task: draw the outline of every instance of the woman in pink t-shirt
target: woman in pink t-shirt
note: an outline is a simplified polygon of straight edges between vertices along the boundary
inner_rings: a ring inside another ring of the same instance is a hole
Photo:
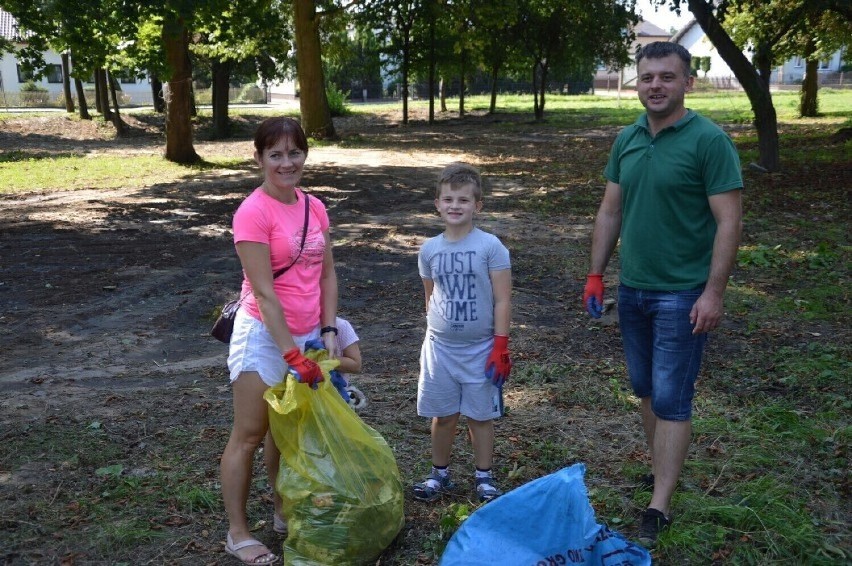
[[[264,180],[240,205],[233,218],[234,243],[243,268],[242,303],[235,320],[228,359],[234,406],[233,429],[221,459],[221,479],[223,499],[229,523],[226,551],[245,563],[270,565],[280,559],[262,543],[254,539],[249,531],[246,509],[254,453],[263,440],[264,458],[270,484],[275,485],[280,455],[268,431],[267,405],[262,396],[267,388],[283,380],[289,371],[309,387],[322,380],[319,366],[301,354],[306,341],[321,337],[331,357],[338,356],[335,323],[338,293],[326,208],[319,199],[307,195],[298,188],[308,151],[307,140],[299,123],[290,118],[277,117],[264,120],[255,134],[255,159],[263,172]],[[286,532],[286,523],[281,515],[281,499],[274,490],[273,528],[278,533]]]

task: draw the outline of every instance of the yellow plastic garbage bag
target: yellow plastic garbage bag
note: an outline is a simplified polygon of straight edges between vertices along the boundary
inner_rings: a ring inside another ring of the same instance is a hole
[[[263,396],[269,405],[270,430],[281,455],[281,466],[275,488],[283,500],[283,512],[288,521],[288,536],[284,543],[284,562],[289,565],[353,565],[373,562],[398,534],[404,523],[402,484],[393,452],[381,435],[361,420],[333,386],[328,372],[340,363],[336,360],[328,360],[326,350],[309,350],[305,355],[319,362],[325,379],[316,390],[297,382],[291,373],[283,383],[268,389]]]

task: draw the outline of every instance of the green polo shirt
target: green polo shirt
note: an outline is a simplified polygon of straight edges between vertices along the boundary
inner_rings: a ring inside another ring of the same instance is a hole
[[[735,147],[729,136],[711,121],[689,110],[684,118],[652,137],[648,125],[647,115],[643,114],[634,124],[621,131],[614,143],[604,173],[608,180],[620,185],[622,196],[622,222],[620,238],[621,283],[635,288],[653,290],[684,290],[703,285],[708,279],[716,226],[708,201],[709,196],[743,187],[739,158]]]

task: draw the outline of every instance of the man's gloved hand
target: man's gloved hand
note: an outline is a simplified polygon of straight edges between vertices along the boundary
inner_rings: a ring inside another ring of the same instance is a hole
[[[338,370],[334,369],[329,372],[332,383],[343,398],[348,404],[351,399],[349,391],[345,388],[349,385],[346,380]]]
[[[282,356],[287,363],[299,382],[308,384],[315,390],[319,383],[323,381],[322,373],[318,364],[304,356],[298,347],[294,347]]]
[[[586,285],[584,290],[583,301],[584,306],[588,313],[594,318],[601,318],[603,311],[603,303],[604,285],[602,279],[602,274],[588,274]]]
[[[485,365],[485,374],[497,387],[501,387],[505,381],[509,376],[512,366],[508,348],[508,336],[499,335],[495,335],[493,347]]]

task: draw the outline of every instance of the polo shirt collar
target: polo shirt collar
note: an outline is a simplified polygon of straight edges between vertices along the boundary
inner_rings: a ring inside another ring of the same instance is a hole
[[[661,132],[670,129],[676,131],[681,129],[697,115],[695,112],[687,108],[687,113],[679,120],[670,126],[664,128]],[[650,133],[650,129],[648,121],[647,113],[642,113],[637,119],[635,124]]]

